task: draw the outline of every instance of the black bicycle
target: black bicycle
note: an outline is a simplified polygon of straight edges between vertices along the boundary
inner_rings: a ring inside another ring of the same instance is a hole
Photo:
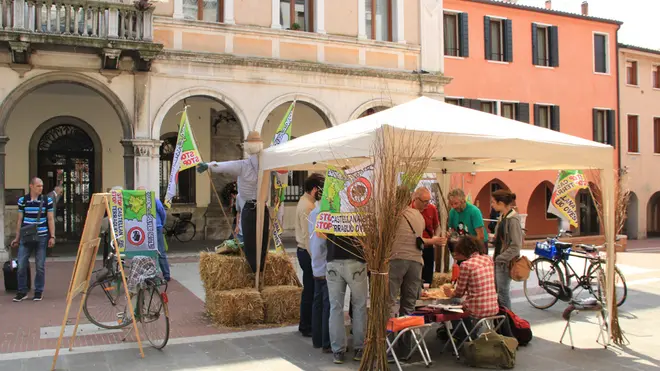
[[[92,278],[92,284],[88,289],[84,299],[83,310],[89,321],[99,327],[107,329],[119,329],[132,325],[132,317],[129,312],[127,300],[117,259],[112,251],[104,263],[104,267],[94,272]],[[141,324],[142,331],[155,349],[161,349],[166,346],[169,339],[170,328],[167,289],[167,281],[158,277],[146,279],[140,287],[136,295],[136,300],[132,300],[134,315],[137,322]],[[122,261],[124,272],[130,271],[130,267]]]
[[[174,221],[171,225],[163,227],[165,236],[168,238],[174,237],[180,242],[184,243],[192,240],[196,233],[196,225],[191,221],[192,217],[192,213],[188,212],[183,212],[181,213],[173,213]]]
[[[585,291],[602,301],[604,297],[605,288],[601,286],[599,277],[604,276],[604,267],[606,260],[600,256],[599,251],[602,246],[583,244],[573,244],[559,241],[559,237],[565,232],[561,231],[560,234],[543,242],[538,242],[535,251],[538,256],[532,263],[534,273],[523,283],[524,293],[529,303],[537,309],[546,309],[551,307],[559,300],[567,302],[579,297],[580,293]],[[619,268],[615,266],[615,287],[617,302],[617,306],[621,306],[627,298],[627,287],[625,279]],[[583,274],[578,274],[568,261],[569,257],[581,258],[584,262]],[[532,286],[531,283],[537,283],[537,286]],[[579,249],[574,252],[573,247]]]

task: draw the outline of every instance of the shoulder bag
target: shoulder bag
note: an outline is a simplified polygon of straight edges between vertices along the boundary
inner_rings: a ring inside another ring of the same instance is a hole
[[[42,213],[43,201],[42,196],[39,196],[37,200],[39,201],[39,209],[37,219],[37,224],[30,224],[22,226],[20,230],[20,240],[26,245],[34,245],[39,243],[39,238],[38,231],[39,223]],[[24,200],[26,208],[30,195],[24,196]]]
[[[404,214],[404,218],[408,224],[412,232],[416,237],[415,243],[416,241],[416,246],[418,249],[423,251],[425,245],[423,240],[422,237],[418,236],[417,235],[414,229],[408,219]]]

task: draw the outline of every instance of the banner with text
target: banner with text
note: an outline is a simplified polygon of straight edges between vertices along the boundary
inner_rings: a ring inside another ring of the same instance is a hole
[[[315,231],[342,236],[360,236],[365,234],[360,225],[359,209],[367,204],[373,196],[373,175],[374,167],[373,163],[369,162],[351,169],[344,170],[328,165],[320,206],[320,213],[316,221]]]
[[[173,156],[168,186],[164,202],[164,206],[170,208],[172,199],[176,194],[178,183],[178,174],[182,171],[193,167],[202,162],[200,154],[193,136],[187,114],[187,109],[185,109],[182,115],[176,145]]]
[[[123,191],[111,191],[111,207],[113,227],[120,252],[131,251],[157,250],[156,211],[156,202],[155,193],[150,191],[123,190]]]
[[[548,208],[547,212],[556,215],[562,219],[567,220],[573,227],[578,227],[578,219],[576,197],[579,190],[588,188],[588,182],[582,171],[576,170],[563,170],[559,172]]]

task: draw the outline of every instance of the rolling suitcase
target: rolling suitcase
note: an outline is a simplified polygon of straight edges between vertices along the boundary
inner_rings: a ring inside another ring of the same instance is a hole
[[[8,246],[8,250],[10,255],[10,259],[3,264],[3,270],[5,289],[7,291],[18,291],[18,268],[17,259],[11,258],[12,248]],[[31,273],[30,266],[28,263],[27,272],[27,282],[28,292],[31,288]]]

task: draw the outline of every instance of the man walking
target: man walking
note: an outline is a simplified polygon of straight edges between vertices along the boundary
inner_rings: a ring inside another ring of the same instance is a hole
[[[43,189],[43,181],[37,177],[33,177],[29,185],[30,193],[18,199],[18,208],[19,212],[16,229],[16,237],[11,243],[12,247],[19,246],[18,257],[18,292],[12,301],[19,302],[27,298],[27,270],[30,255],[34,250],[36,267],[34,301],[42,301],[45,282],[45,264],[47,247],[52,247],[55,243],[55,227],[53,213],[53,199],[42,195]]]
[[[312,262],[309,247],[310,238],[309,231],[309,216],[311,212],[315,207],[315,202],[320,199],[323,187],[324,176],[316,173],[309,176],[304,183],[304,193],[301,197],[297,205],[295,230],[297,246],[297,255],[300,266],[303,272],[303,288],[301,300],[299,330],[303,336],[308,337],[312,336],[312,309],[314,298],[314,289],[315,283],[312,268]]]

